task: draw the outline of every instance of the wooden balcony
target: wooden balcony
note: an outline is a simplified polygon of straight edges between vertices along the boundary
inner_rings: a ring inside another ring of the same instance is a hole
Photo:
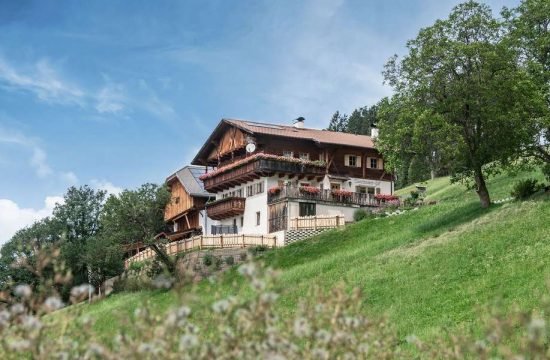
[[[244,214],[245,204],[245,198],[239,197],[226,197],[228,198],[221,199],[206,205],[207,214],[211,219],[216,220],[220,220]]]
[[[297,176],[321,179],[325,174],[325,167],[317,165],[286,160],[283,158],[266,158],[259,157],[246,161],[239,165],[232,167],[226,171],[222,171],[213,176],[203,179],[205,189],[210,192],[218,192],[264,176],[271,176],[275,174],[295,175]]]
[[[323,202],[341,205],[377,206],[379,206],[379,202],[374,197],[374,195],[368,194],[351,192],[346,195],[338,195],[330,190],[320,190],[316,193],[307,192],[298,187],[291,186],[281,187],[278,193],[270,193],[268,196],[268,203],[270,204],[287,199],[308,200],[314,202]]]

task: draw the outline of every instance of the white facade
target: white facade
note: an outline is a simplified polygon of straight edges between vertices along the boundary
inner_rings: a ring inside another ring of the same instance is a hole
[[[282,183],[292,186],[309,186],[326,189],[331,189],[332,184],[339,184],[340,189],[358,193],[358,187],[363,187],[365,191],[375,194],[392,194],[394,185],[389,181],[384,181],[355,178],[331,178],[327,176],[321,181],[303,179],[299,180],[295,177],[290,179],[286,176],[282,178],[276,175],[271,177],[265,177],[236,186],[216,194],[216,201],[231,196],[246,197],[244,214],[237,216],[231,217],[218,221],[209,220],[209,225],[203,227],[207,234],[211,234],[211,225],[236,226],[237,232],[252,235],[269,234],[269,216],[268,193],[269,189],[278,186]],[[299,202],[316,202],[316,215],[344,215],[346,222],[352,222],[354,212],[361,206],[357,205],[319,202],[314,200],[288,200],[288,218],[299,216]],[[250,186],[257,186],[262,183],[262,191],[249,196],[246,189]]]

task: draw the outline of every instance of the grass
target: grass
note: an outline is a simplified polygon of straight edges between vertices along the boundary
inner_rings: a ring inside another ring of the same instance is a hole
[[[548,195],[539,195],[528,201],[494,205],[485,210],[480,208],[476,194],[459,185],[451,185],[447,177],[428,182],[427,199],[438,200],[437,205],[427,206],[398,216],[365,220],[344,229],[327,232],[320,236],[266,253],[262,258],[265,263],[281,271],[279,285],[283,292],[277,306],[281,316],[292,313],[300,301],[307,300],[312,284],[328,289],[342,281],[348,288],[359,287],[365,294],[365,311],[374,316],[387,315],[402,337],[412,334],[427,340],[445,329],[480,329],[479,315],[486,306],[496,306],[505,311],[516,305],[521,309],[538,308],[542,293],[546,291],[545,281],[550,279],[550,200]],[[96,330],[109,339],[123,326],[116,321],[117,317],[124,318],[143,302],[149,302],[159,314],[175,303],[178,297],[175,292],[145,292],[116,294],[103,301],[80,308],[83,313],[94,318]],[[209,305],[218,297],[246,293],[248,289],[234,271],[229,271],[215,284],[203,280],[198,286],[196,298],[182,300],[193,305],[195,320],[204,330],[216,325],[210,317]],[[502,173],[488,183],[493,200],[508,197],[513,182],[528,177],[542,178],[541,173],[522,173],[514,178]],[[399,192],[406,194],[415,187],[410,187]]]

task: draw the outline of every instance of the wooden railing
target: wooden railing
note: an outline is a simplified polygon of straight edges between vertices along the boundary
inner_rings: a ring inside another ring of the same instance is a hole
[[[207,213],[210,218],[214,220],[219,220],[243,214],[245,209],[245,204],[246,198],[240,197],[228,197],[208,204],[206,206]]]
[[[203,180],[205,189],[214,192],[228,188],[235,184],[243,181],[250,180],[253,176],[257,177],[267,173],[301,174],[320,177],[325,175],[325,169],[321,167],[312,165],[278,159],[263,159],[259,158],[249,163],[244,164],[228,171]]]
[[[312,229],[317,229],[336,228],[345,226],[345,219],[344,215],[316,215],[318,216],[313,216],[297,217],[291,218],[289,222],[289,230]]]
[[[317,193],[313,193],[307,192],[298,187],[292,186],[283,186],[278,193],[272,193],[268,195],[268,203],[273,203],[280,200],[289,198],[290,199],[295,199],[330,202],[330,203],[347,204],[365,206],[379,206],[379,202],[374,197],[374,195],[370,194],[352,192],[347,195],[337,195],[330,190],[321,190]]]
[[[168,255],[175,255],[179,253],[195,250],[219,248],[242,248],[254,246],[261,246],[276,247],[276,237],[272,235],[249,235],[241,234],[239,235],[196,236],[178,241],[165,244],[164,247]],[[125,267],[128,267],[133,262],[151,259],[155,257],[155,253],[152,249],[148,248],[125,260]]]

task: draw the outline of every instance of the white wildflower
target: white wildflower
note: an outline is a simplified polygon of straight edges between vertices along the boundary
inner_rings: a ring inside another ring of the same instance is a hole
[[[272,292],[269,292],[261,294],[260,299],[262,302],[267,304],[269,303],[273,303],[277,300],[279,296],[277,293]]]
[[[21,339],[23,340],[11,340],[7,342],[7,345],[9,349],[15,352],[24,351],[30,349],[31,345],[30,341],[26,339]]]
[[[224,299],[223,299],[213,303],[212,308],[214,312],[219,313],[223,313],[227,312],[230,306],[230,302],[228,300]]]
[[[256,271],[256,266],[252,263],[248,263],[240,266],[238,270],[240,274],[244,276],[251,277],[255,275]]]
[[[17,303],[13,305],[12,305],[10,309],[12,314],[14,315],[18,315],[24,313],[25,311],[25,306],[24,308],[23,304]]]
[[[329,354],[327,350],[319,348],[316,348],[312,350],[312,356],[314,359],[327,360],[329,359]]]
[[[70,294],[72,298],[80,299],[85,297],[94,292],[94,287],[88,284],[81,284],[83,285],[76,286],[72,288]]]
[[[23,285],[17,285],[14,290],[14,294],[18,297],[23,298],[29,298],[32,294],[32,290],[30,286],[25,284],[21,284]]]
[[[331,334],[327,330],[321,329],[322,330],[318,330],[315,335],[316,339],[322,344],[327,344],[330,342],[331,338]]]
[[[39,330],[42,328],[42,324],[38,318],[34,316],[33,316],[28,315],[23,317],[22,324],[23,326],[26,330],[31,331]]]
[[[529,324],[528,327],[528,335],[530,340],[533,341],[537,340],[545,337],[546,328],[546,324],[544,319],[538,318],[533,318]]]
[[[49,312],[57,310],[63,307],[64,305],[62,301],[57,297],[51,296],[53,297],[48,297],[45,301],[43,305],[46,311]]]
[[[180,337],[179,345],[179,349],[182,353],[183,352],[187,349],[189,349],[198,346],[199,342],[199,340],[197,336],[192,334],[185,334]]]
[[[159,289],[170,289],[174,283],[174,279],[165,275],[162,274],[153,279],[152,284],[155,287]]]
[[[306,319],[304,318],[297,318],[294,322],[294,334],[299,337],[305,337],[310,335],[311,331],[310,327]]]

